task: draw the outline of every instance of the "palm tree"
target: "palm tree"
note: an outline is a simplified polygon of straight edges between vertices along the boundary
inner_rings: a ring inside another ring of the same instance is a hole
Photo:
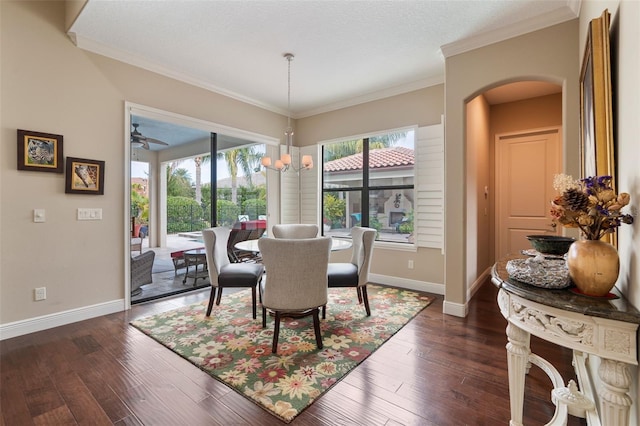
[[[201,166],[211,161],[211,155],[205,155],[203,156],[198,156],[194,157],[195,169],[195,199],[198,204],[201,204],[202,200],[201,181]]]
[[[192,197],[191,178],[187,169],[181,168],[172,168],[171,164],[167,166],[167,196],[175,196]]]
[[[231,149],[217,154],[217,159],[224,159],[227,165],[231,181],[231,201],[235,204],[237,204],[237,180],[239,168],[242,170],[250,185],[251,183],[251,175],[258,164],[259,160],[259,155],[255,152],[255,148],[252,146],[247,148]]]

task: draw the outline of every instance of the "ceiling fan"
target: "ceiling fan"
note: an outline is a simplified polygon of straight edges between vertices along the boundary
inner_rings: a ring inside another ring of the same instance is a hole
[[[147,150],[151,149],[150,148],[149,143],[153,143],[168,146],[169,144],[160,140],[144,136],[137,129],[139,125],[138,123],[131,123],[134,129],[131,133],[131,142],[133,147],[141,147]]]

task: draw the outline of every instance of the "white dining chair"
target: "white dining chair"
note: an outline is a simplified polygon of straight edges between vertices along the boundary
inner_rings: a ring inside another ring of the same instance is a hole
[[[285,238],[289,239],[304,238],[313,238],[318,236],[318,226],[314,224],[277,224],[272,227],[273,236],[276,238]]]
[[[327,270],[331,244],[331,237],[300,239],[262,238],[258,242],[266,272],[266,277],[261,285],[263,329],[266,325],[267,310],[272,311],[275,317],[272,353],[276,354],[277,348],[281,319],[289,315],[304,316],[312,315],[317,346],[319,350],[323,348],[322,337],[320,329],[319,308],[327,304]]]

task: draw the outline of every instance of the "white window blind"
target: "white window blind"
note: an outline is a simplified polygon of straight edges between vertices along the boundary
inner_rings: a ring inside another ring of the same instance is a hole
[[[285,172],[278,172],[280,175],[280,223],[285,224],[300,223],[300,211],[299,188],[300,184],[298,176],[293,169]],[[292,164],[299,164],[299,149],[296,147],[291,147]],[[286,153],[286,146],[281,146],[281,153]]]
[[[437,248],[444,249],[444,125],[440,124],[419,128],[417,134],[416,157],[417,172],[416,187],[416,221],[417,228],[416,244],[420,247]]]
[[[319,174],[323,165],[319,155],[318,145],[301,147],[299,151],[300,157],[303,155],[311,155],[313,159],[314,165],[313,169],[300,171],[300,219],[300,223],[313,224],[319,224],[319,208],[320,204],[319,195]]]

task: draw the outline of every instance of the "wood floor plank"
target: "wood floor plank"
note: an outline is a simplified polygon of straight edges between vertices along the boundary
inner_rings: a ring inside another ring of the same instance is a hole
[[[352,399],[362,406],[387,417],[385,424],[394,421],[404,425],[423,425],[432,424],[427,419],[417,415],[414,410],[404,408],[392,402],[378,396],[366,389],[355,387],[345,381],[342,381],[331,389],[336,391],[331,394],[339,394],[338,398]]]
[[[37,426],[44,426],[57,425],[61,426],[66,425],[78,425],[71,413],[67,407],[63,405],[51,410],[36,416],[33,419],[33,424]]]
[[[79,369],[77,373],[95,400],[98,402],[105,413],[113,423],[132,417],[132,413],[128,407],[102,377],[101,371],[94,369],[91,365],[85,368]]]
[[[37,417],[53,411],[66,404],[59,394],[52,381],[47,377],[40,381],[40,386],[27,388],[24,392],[26,403],[33,418]]]
[[[171,411],[186,424],[190,425],[207,424],[213,422],[213,416],[201,407],[197,402],[192,400],[169,381],[155,371],[150,370],[138,375],[142,384],[139,388],[140,392],[144,391],[147,395],[151,394]]]
[[[64,373],[62,374],[56,374],[54,381],[59,392],[76,421],[80,425],[110,425],[112,422],[99,403],[93,396],[90,391],[81,379],[74,373]]]
[[[1,412],[2,421],[7,425],[27,425],[31,423],[32,416],[29,409],[23,390],[23,383],[19,369],[15,368],[15,363],[8,363],[2,365],[0,387],[0,402]]]

